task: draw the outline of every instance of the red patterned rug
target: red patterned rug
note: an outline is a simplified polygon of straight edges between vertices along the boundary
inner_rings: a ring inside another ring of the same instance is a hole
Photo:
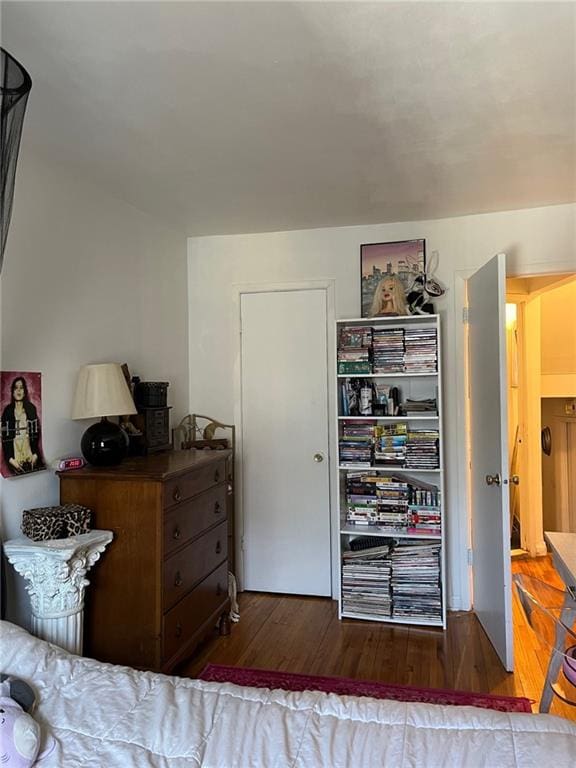
[[[227,682],[243,686],[298,691],[311,690],[342,695],[365,696],[382,699],[450,705],[473,706],[508,712],[531,712],[531,703],[529,699],[451,690],[420,688],[395,685],[371,681],[355,680],[347,678],[315,676],[262,669],[244,668],[213,664],[208,664],[199,675],[200,680],[216,682]]]

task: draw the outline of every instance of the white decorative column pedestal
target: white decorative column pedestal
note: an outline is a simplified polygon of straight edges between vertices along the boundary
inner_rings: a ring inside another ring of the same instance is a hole
[[[90,583],[85,577],[87,572],[98,559],[114,536],[111,531],[96,530],[69,538],[35,541],[26,538],[14,539],[4,543],[4,551],[8,560],[19,574],[26,580],[26,589],[30,595],[32,612],[32,633],[73,653],[81,655],[83,646],[83,614],[85,587]]]

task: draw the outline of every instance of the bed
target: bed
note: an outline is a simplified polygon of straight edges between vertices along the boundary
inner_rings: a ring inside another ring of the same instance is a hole
[[[409,703],[313,692],[293,692],[253,688],[167,676],[107,664],[74,655],[34,637],[12,623],[0,623],[1,671],[20,677],[36,689],[39,703],[35,715],[54,747],[37,765],[49,768],[190,768],[195,766],[281,768],[285,766],[317,768],[400,766],[514,767],[547,766],[574,768],[576,753],[576,725],[554,716],[510,713],[478,708]]]

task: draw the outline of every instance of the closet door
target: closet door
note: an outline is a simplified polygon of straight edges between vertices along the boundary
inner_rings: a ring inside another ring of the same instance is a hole
[[[241,347],[242,481],[244,588],[250,590],[309,595],[331,595],[329,485],[327,358],[327,305],[325,289],[311,289],[245,293],[241,295]]]

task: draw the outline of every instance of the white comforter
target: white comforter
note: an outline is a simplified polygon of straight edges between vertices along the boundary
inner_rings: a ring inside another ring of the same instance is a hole
[[[555,716],[505,713],[475,708],[406,703],[319,693],[274,691],[171,677],[114,666],[75,656],[35,638],[13,624],[1,622],[1,671],[26,679],[39,693],[38,721],[55,737],[55,749],[38,764],[47,768],[190,768],[194,766],[279,768],[290,765],[300,768],[369,768],[380,766],[431,768],[435,766],[529,768],[574,768],[576,764],[576,726]]]

